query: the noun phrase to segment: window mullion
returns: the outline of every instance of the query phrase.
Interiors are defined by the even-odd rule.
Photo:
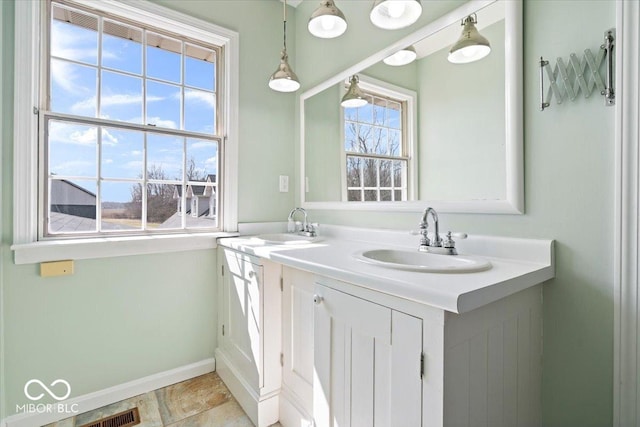
[[[96,228],[98,232],[102,232],[102,182],[101,175],[102,177],[101,168],[102,142],[102,128],[98,126],[96,128],[96,156],[97,160],[96,171],[97,176],[96,177]]]
[[[142,48],[142,111],[142,123],[146,125],[147,123],[147,65],[147,30],[142,27],[142,42],[141,40]]]
[[[96,232],[102,232],[102,173],[101,169],[102,147],[102,127],[96,125],[96,147],[97,151],[96,156],[97,160],[96,169]],[[101,110],[101,91],[102,87],[101,83],[102,79],[102,47],[103,25],[103,18],[98,15],[98,28],[97,71],[96,75],[97,79],[96,96],[96,114],[97,118],[102,117]]]
[[[142,229],[146,231],[147,229],[147,184],[148,178],[147,174],[148,166],[148,134],[144,132],[143,145],[143,172],[141,192],[140,196],[141,200],[141,217]]]
[[[186,201],[187,179],[187,173],[186,168],[187,164],[186,155],[186,138],[182,138],[183,147],[182,164],[183,165],[182,170],[182,198],[184,201],[183,210],[183,214],[181,220],[181,228],[186,230],[186,223],[187,219],[186,210]]]
[[[96,100],[96,114],[97,118],[102,118],[101,105],[101,92],[102,84],[101,86],[102,76],[102,46],[103,24],[103,18],[100,16],[98,16],[98,40],[97,77]]]

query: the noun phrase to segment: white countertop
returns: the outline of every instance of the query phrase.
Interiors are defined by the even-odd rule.
[[[399,270],[365,263],[352,256],[359,251],[384,248],[409,249],[406,238],[391,240],[398,245],[358,240],[356,235],[345,233],[349,239],[324,236],[316,243],[289,245],[267,244],[263,241],[252,237],[225,238],[218,241],[220,245],[289,266],[350,283],[388,294],[422,303],[456,313],[464,313],[550,279],[554,277],[553,252],[553,240],[503,238],[484,236],[470,236],[468,240],[458,242],[458,251],[462,254],[481,256],[491,261],[492,268],[486,271],[471,273],[430,273]],[[393,232],[383,232],[374,237],[385,237],[374,241],[388,241]],[[411,241],[416,245],[411,249],[417,249],[417,240],[413,235]]]

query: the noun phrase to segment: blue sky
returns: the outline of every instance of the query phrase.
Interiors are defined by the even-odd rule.
[[[215,127],[215,64],[185,55],[183,77],[181,54],[150,46],[145,47],[147,79],[143,78],[143,45],[134,40],[142,40],[140,29],[127,28],[133,41],[104,33],[100,51],[97,31],[54,20],[52,24],[51,47],[51,111],[90,117],[99,117],[139,124],[153,124],[160,128],[183,129],[212,135]],[[98,127],[53,120],[49,122],[49,159],[50,173],[62,176],[86,177],[87,179],[73,179],[75,183],[95,192],[99,153],[101,160],[101,178],[137,179],[143,174],[144,150],[144,133],[112,127],[101,130],[101,153],[97,151]],[[183,144],[186,144],[186,160],[193,159],[200,174],[217,174],[217,145],[211,141],[193,138],[184,139],[166,135],[149,133],[147,139],[147,166],[160,165],[170,179],[181,179],[183,171]],[[129,201],[131,183],[103,182],[102,189],[103,201]],[[143,102],[146,90],[146,117],[143,117]],[[184,101],[184,122],[181,124],[181,106]],[[165,36],[159,36],[170,44],[176,42]],[[203,48],[189,46],[203,53]]]

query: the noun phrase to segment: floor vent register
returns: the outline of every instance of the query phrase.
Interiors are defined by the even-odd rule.
[[[140,419],[139,412],[137,407],[131,409],[84,425],[79,427],[125,427],[134,426],[140,424]]]

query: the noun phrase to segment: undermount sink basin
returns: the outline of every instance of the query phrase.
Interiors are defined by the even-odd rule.
[[[492,267],[491,263],[487,260],[479,257],[463,255],[446,255],[436,254],[414,250],[377,249],[359,252],[354,256],[358,259],[365,262],[389,268],[436,273],[469,273],[487,270]]]
[[[317,241],[320,239],[317,237],[311,237],[288,233],[276,233],[272,234],[262,234],[253,238],[256,239],[261,240],[269,244],[281,244],[292,245],[299,244],[312,243]]]

